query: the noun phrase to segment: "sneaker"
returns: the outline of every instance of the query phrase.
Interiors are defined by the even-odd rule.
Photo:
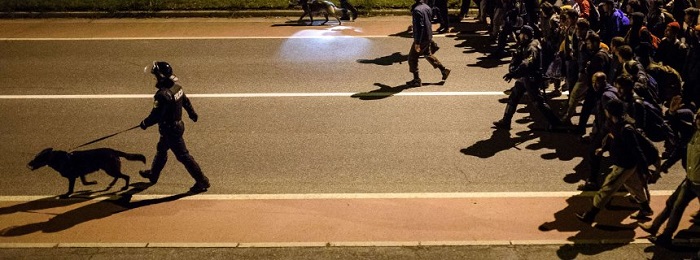
[[[194,193],[194,194],[206,192],[210,186],[210,184],[208,183],[196,183],[189,189],[189,193]]]
[[[648,237],[648,240],[652,243],[659,246],[666,247],[671,246],[672,244],[672,238],[669,236],[665,235],[661,234],[663,235],[656,236],[652,236]]]
[[[580,184],[577,189],[577,190],[582,191],[598,191],[600,188],[598,184],[588,181],[587,180],[584,184]]]
[[[594,215],[587,212],[583,212],[585,213],[576,213],[576,217],[581,221],[590,225],[591,224],[595,221],[594,220],[595,216]]]
[[[420,79],[413,79],[413,80],[406,82],[407,87],[418,87],[422,86],[422,83]]]
[[[640,210],[634,213],[630,216],[630,218],[635,219],[650,219],[650,218],[653,214],[653,210],[649,209],[640,209]]]
[[[447,79],[451,71],[450,69],[444,69],[441,71],[442,75],[442,79],[443,81]]]
[[[648,233],[652,236],[655,236],[658,231],[658,228],[654,228],[652,224],[650,223],[638,223],[638,226],[644,231]]]
[[[510,130],[511,128],[511,123],[506,121],[502,119],[501,120],[493,122],[493,124],[496,128],[501,129]]]
[[[139,175],[144,178],[149,179],[149,182],[152,184],[156,184],[158,178],[152,174],[151,170],[141,170],[140,172],[139,170]]]

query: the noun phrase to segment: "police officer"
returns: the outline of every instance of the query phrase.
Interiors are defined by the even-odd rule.
[[[164,167],[167,160],[167,151],[172,150],[178,160],[184,165],[188,172],[196,182],[193,187],[190,188],[190,192],[195,193],[205,192],[210,186],[209,180],[202,172],[200,167],[191,155],[190,155],[183,138],[184,128],[184,124],[182,120],[182,107],[186,110],[191,120],[197,123],[198,115],[194,110],[190,101],[184,93],[182,86],[177,83],[177,78],[173,73],[172,67],[166,61],[153,62],[151,72],[156,78],[157,82],[155,86],[158,90],[154,96],[154,105],[150,115],[140,123],[140,127],[144,130],[157,123],[159,127],[160,139],[157,145],[157,150],[150,170],[140,171],[141,176],[148,179],[153,185],[157,182],[161,172]]]
[[[496,128],[505,129],[510,129],[512,118],[516,110],[517,105],[526,91],[534,104],[547,120],[549,124],[547,129],[551,131],[557,130],[561,130],[561,122],[545,101],[542,93],[539,87],[543,82],[542,76],[541,51],[540,41],[533,39],[534,31],[532,27],[526,25],[521,28],[519,35],[520,44],[516,53],[513,58],[509,67],[509,71],[503,78],[508,82],[515,78],[516,81],[512,90],[502,119],[493,123]]]

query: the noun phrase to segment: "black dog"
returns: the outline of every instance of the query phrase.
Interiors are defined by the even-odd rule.
[[[313,15],[324,14],[325,20],[321,25],[326,24],[329,20],[329,15],[335,17],[339,25],[342,25],[340,18],[342,14],[344,9],[336,7],[333,3],[328,1],[308,0],[298,0],[298,3],[302,8],[304,12],[297,22],[301,22],[303,18],[307,15],[309,16],[311,21],[312,26],[314,21]],[[293,4],[291,0],[289,4]]]
[[[93,185],[98,183],[94,181],[90,182],[86,181],[85,175],[95,172],[101,169],[115,179],[109,184],[108,189],[112,187],[120,177],[125,180],[127,184],[120,190],[124,190],[128,189],[130,177],[121,172],[121,163],[120,156],[128,160],[146,162],[145,156],[141,154],[131,154],[107,148],[103,148],[91,150],[77,151],[69,153],[64,151],[55,151],[51,148],[47,148],[39,153],[27,166],[32,171],[47,165],[60,173],[61,175],[69,180],[68,192],[60,196],[60,198],[66,198],[73,193],[76,178],[80,178],[83,185]]]

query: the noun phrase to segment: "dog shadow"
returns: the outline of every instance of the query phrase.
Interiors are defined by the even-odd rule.
[[[376,58],[374,59],[358,59],[357,61],[358,63],[367,64],[373,64],[385,66],[389,66],[398,63],[400,64],[407,61],[408,59],[408,55],[403,55],[399,52],[395,52],[390,55]]]
[[[418,88],[404,84],[394,87],[389,86],[381,83],[374,83],[374,85],[379,87],[379,89],[374,90],[367,92],[362,92],[351,95],[352,98],[356,98],[362,100],[378,100],[390,97],[405,90],[413,88]],[[436,83],[422,83],[421,86],[438,85],[444,85],[444,81]]]
[[[71,228],[79,224],[108,217],[123,212],[133,209],[161,203],[174,201],[195,194],[189,193],[183,193],[161,198],[143,200],[131,202],[133,196],[149,188],[152,184],[142,182],[132,184],[129,190],[122,193],[115,192],[93,196],[89,193],[82,193],[88,197],[79,197],[75,196],[68,199],[57,200],[55,197],[42,199],[0,209],[0,213],[4,214],[8,214],[16,212],[31,212],[46,209],[71,205],[81,203],[100,198],[98,202],[88,204],[56,215],[45,222],[33,223],[20,226],[14,226],[5,228],[0,231],[0,236],[7,237],[13,237],[26,235],[38,232],[47,233],[53,233],[63,231]]]

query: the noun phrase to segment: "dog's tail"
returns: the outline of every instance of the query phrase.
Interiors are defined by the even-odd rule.
[[[131,161],[140,161],[145,164],[146,162],[146,158],[144,155],[140,154],[133,154],[117,151],[119,156]]]

